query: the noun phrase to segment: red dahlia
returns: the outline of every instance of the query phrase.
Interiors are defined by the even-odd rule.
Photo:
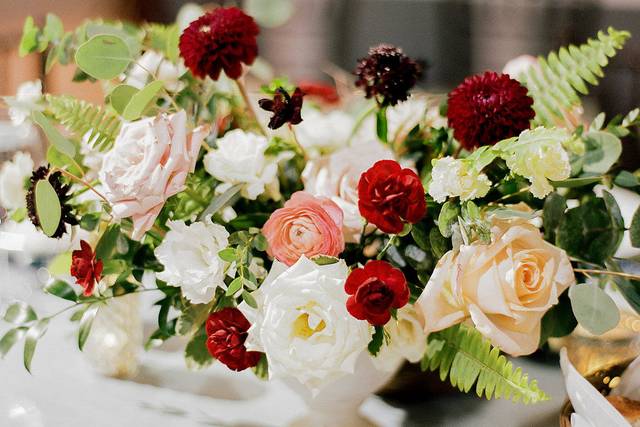
[[[70,270],[70,274],[76,278],[76,283],[84,288],[83,294],[86,296],[91,296],[96,285],[101,279],[103,268],[103,261],[97,259],[90,245],[82,239],[80,243],[81,249],[79,250],[74,250],[72,253],[72,262]]]
[[[236,308],[225,308],[223,310],[210,314],[206,323],[207,343],[207,347],[211,355],[229,368],[235,371],[240,371],[257,365],[261,356],[261,352],[249,351],[246,350],[245,343],[247,337],[250,324],[241,311]]]
[[[357,268],[352,271],[345,283],[345,290],[350,296],[347,302],[347,308],[350,314],[360,320],[366,320],[374,326],[382,326],[390,320],[392,309],[399,309],[408,303],[410,294],[404,274],[386,261],[375,260],[369,262],[362,268]]]
[[[426,212],[426,205],[424,188],[418,175],[410,169],[401,167],[395,160],[380,160],[361,175],[358,186],[358,205],[360,213],[368,222],[373,224],[386,233],[398,234],[404,229],[404,222],[415,224],[423,218]]]
[[[447,115],[449,126],[454,129],[454,136],[466,150],[472,150],[476,147],[486,145],[492,145],[504,139],[519,135],[522,131],[528,129],[535,113],[532,107],[533,99],[527,95],[527,89],[517,81],[512,79],[507,74],[498,74],[494,72],[485,72],[484,74],[472,76],[467,78],[449,94]]]
[[[219,7],[195,20],[184,30],[180,38],[179,47],[181,55],[186,65],[195,76],[202,78],[208,76],[215,80],[219,78],[222,69],[229,78],[236,79],[242,75],[242,63],[249,65],[253,63],[258,53],[256,37],[259,33],[259,28],[252,17],[248,16],[241,10],[235,7],[224,8]]]

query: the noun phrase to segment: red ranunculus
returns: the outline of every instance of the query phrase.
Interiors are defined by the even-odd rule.
[[[352,271],[345,283],[345,290],[350,296],[347,302],[347,309],[352,316],[360,320],[366,320],[374,326],[382,326],[390,320],[392,309],[399,309],[408,303],[410,294],[404,275],[401,271],[385,261],[375,260],[369,262],[362,268],[357,268]]]
[[[238,8],[234,7],[225,8],[219,7],[195,20],[183,31],[179,43],[179,50],[185,64],[195,76],[202,78],[209,76],[214,80],[218,79],[222,69],[230,79],[238,79],[242,73],[242,63],[249,65],[253,63],[257,55],[258,50],[256,37],[259,33],[259,28],[254,19]]]
[[[83,294],[86,296],[91,296],[95,286],[101,279],[103,267],[103,261],[97,259],[90,245],[82,239],[80,243],[81,249],[79,250],[74,250],[72,253],[72,261],[70,269],[70,274],[76,278],[76,283],[84,288]]]
[[[207,347],[211,355],[229,368],[235,371],[240,371],[257,365],[261,356],[261,352],[249,351],[246,350],[245,343],[247,337],[250,324],[241,311],[236,308],[225,308],[223,310],[210,314],[206,323],[207,343]]]
[[[424,188],[418,175],[413,171],[407,168],[403,168],[394,160],[380,160],[369,169],[361,175],[358,186],[358,203],[360,214],[370,223],[375,224],[382,232],[395,234],[400,233],[404,226],[404,222],[415,224],[423,218],[426,212],[426,204]]]
[[[317,100],[323,103],[332,105],[337,103],[341,100],[335,86],[319,81],[301,81],[298,86],[302,91],[306,95],[313,99]]]

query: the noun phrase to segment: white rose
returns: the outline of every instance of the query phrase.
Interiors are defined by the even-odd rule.
[[[26,192],[24,188],[25,179],[30,175],[33,169],[34,165],[33,161],[28,153],[24,152],[17,152],[14,156],[12,161],[5,162],[0,169],[0,205],[8,210],[14,210],[26,206]]]
[[[163,241],[155,250],[155,255],[165,268],[163,272],[157,273],[157,278],[166,282],[171,286],[180,287],[184,296],[191,302],[195,304],[206,304],[213,300],[217,287],[226,288],[224,281],[225,273],[228,263],[219,258],[218,252],[227,247],[229,234],[224,227],[211,221],[211,217],[207,216],[204,221],[193,223],[187,226],[184,221],[168,221],[167,224],[170,229]]]
[[[217,149],[211,151],[204,157],[204,165],[207,172],[227,185],[219,187],[220,192],[234,184],[246,184],[241,192],[244,197],[253,200],[267,191],[269,195],[275,199],[279,198],[279,187],[277,175],[278,167],[276,158],[264,155],[268,144],[266,137],[236,129],[226,133],[222,138],[217,140]]]
[[[6,97],[5,99],[10,106],[9,115],[13,125],[16,126],[20,125],[30,116],[32,111],[40,109],[39,102],[42,98],[42,82],[39,80],[25,82],[19,85],[15,98]]]
[[[538,61],[536,57],[530,55],[524,54],[526,55],[521,55],[508,61],[505,65],[502,71],[503,74],[507,74],[513,79],[519,80],[521,75],[528,70],[531,66],[538,66]]]
[[[490,189],[491,183],[487,175],[480,173],[474,169],[471,163],[462,159],[454,159],[451,155],[440,159],[434,160],[431,179],[428,190],[429,194],[433,197],[436,202],[441,203],[445,201],[448,197],[459,197],[463,200],[470,200],[485,196]]]
[[[329,155],[310,160],[305,167],[302,176],[306,191],[316,196],[321,196],[329,198],[341,208],[344,214],[343,227],[346,242],[358,242],[364,222],[359,212],[358,205],[358,185],[361,174],[371,167],[376,161],[384,159],[394,159],[392,151],[374,140],[368,144],[360,144],[340,149]]]
[[[138,239],[151,228],[157,216],[168,198],[183,190],[187,175],[193,171],[202,142],[208,132],[207,128],[201,126],[188,133],[186,112],[182,110],[172,115],[161,114],[154,118],[148,118],[124,124],[121,129],[113,148],[105,155],[99,177],[104,189],[104,194],[111,204],[115,218],[132,217],[134,225],[133,239]]]
[[[387,109],[388,137],[389,141],[395,141],[405,137],[416,125],[421,124],[436,128],[447,126],[447,118],[440,115],[438,106],[429,106],[428,100],[423,97],[411,97],[410,99]]]
[[[349,271],[343,259],[335,264],[320,266],[303,256],[289,268],[275,260],[269,275],[259,289],[253,293],[259,306],[256,311],[243,302],[239,307],[252,325],[248,332],[247,349],[265,352],[269,365],[269,375],[273,378],[293,377],[316,394],[326,385],[354,371],[356,362],[360,354],[365,351],[373,333],[367,322],[358,320],[351,316],[346,309],[347,294],[344,290],[344,284]]]
[[[346,145],[354,126],[355,122],[353,118],[348,114],[339,110],[334,110],[328,113],[324,113],[318,110],[309,108],[304,110],[302,114],[303,120],[300,124],[296,125],[295,129],[298,140],[308,153],[313,155],[330,152]]]
[[[181,90],[184,85],[179,79],[186,71],[181,59],[178,65],[174,64],[159,53],[152,50],[148,50],[142,55],[127,74],[127,78],[125,79],[125,83],[136,88],[141,89],[146,85],[151,77],[150,73],[158,79],[164,82],[164,86],[170,91],[175,92]]]
[[[388,345],[383,345],[379,355],[373,358],[374,364],[380,369],[387,371],[392,371],[397,368],[399,360],[407,360],[412,363],[417,363],[422,359],[426,351],[427,343],[427,335],[424,331],[424,322],[421,315],[412,304],[408,304],[397,311],[396,319],[392,318],[385,326],[385,330],[389,337],[389,341]]]

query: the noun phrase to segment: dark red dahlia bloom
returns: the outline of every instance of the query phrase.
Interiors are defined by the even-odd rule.
[[[449,94],[447,115],[449,126],[454,129],[454,136],[466,150],[470,150],[480,146],[494,144],[504,139],[519,135],[523,131],[530,128],[530,120],[534,119],[533,99],[527,95],[527,89],[518,82],[507,75],[493,72],[487,72],[483,74],[475,75],[467,78]]]
[[[254,19],[235,7],[224,8],[219,7],[195,20],[184,30],[180,38],[179,45],[180,53],[186,65],[195,76],[202,78],[208,76],[215,80],[219,78],[222,69],[230,79],[238,79],[242,73],[242,63],[249,65],[253,63],[257,55],[258,51],[256,38],[259,33],[259,28]]]
[[[395,160],[380,160],[361,175],[358,186],[358,205],[360,213],[368,222],[374,224],[382,231],[386,233],[396,234],[401,232],[404,226],[404,222],[416,223],[422,219],[426,212],[426,204],[424,188],[417,174],[410,169],[401,167]]]
[[[322,103],[331,105],[339,102],[340,98],[335,86],[321,82],[311,81],[301,81],[298,87],[302,90],[303,94],[317,100]]]
[[[103,268],[103,261],[97,259],[90,245],[82,239],[80,243],[81,249],[79,250],[74,250],[72,253],[72,261],[70,270],[70,274],[76,278],[76,283],[85,289],[83,293],[86,296],[91,296],[96,284],[101,280]]]
[[[400,48],[387,44],[383,44],[370,48],[367,57],[360,59],[354,74],[358,77],[355,84],[365,90],[366,98],[374,98],[382,106],[395,105],[399,102],[406,100],[409,96],[409,92],[415,85],[421,76],[423,66],[404,54]]]
[[[350,296],[347,301],[347,309],[352,316],[360,320],[366,320],[374,326],[382,326],[390,320],[392,309],[399,309],[408,303],[410,292],[404,275],[401,271],[385,261],[379,260],[368,261],[364,268],[357,268],[352,271],[345,283],[345,290]]]
[[[32,172],[29,186],[26,197],[26,202],[28,215],[34,226],[40,228],[40,222],[37,214],[35,200],[35,187],[38,181],[46,179],[51,184],[57,195],[61,206],[61,217],[57,229],[51,237],[58,238],[62,237],[66,231],[66,224],[73,225],[78,225],[78,220],[74,214],[72,208],[68,203],[71,196],[69,193],[70,185],[64,184],[62,180],[62,174],[58,171],[50,173],[50,166],[42,166]]]
[[[273,115],[268,123],[268,127],[275,130],[279,128],[286,123],[294,125],[302,122],[301,111],[304,95],[300,88],[296,88],[291,96],[284,88],[280,87],[275,91],[273,99],[259,99],[259,106],[266,111],[273,112]]]
[[[245,343],[247,337],[250,324],[241,311],[236,308],[225,308],[223,310],[210,314],[206,323],[207,343],[207,347],[211,355],[229,368],[235,371],[240,371],[257,365],[261,356],[261,352],[249,351],[246,350]]]

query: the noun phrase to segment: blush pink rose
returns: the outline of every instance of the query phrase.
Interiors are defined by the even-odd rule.
[[[283,207],[274,211],[263,227],[262,231],[268,242],[268,254],[286,265],[292,265],[303,255],[310,258],[317,255],[337,256],[344,250],[345,244],[342,231],[343,221],[343,212],[333,201],[324,197],[315,197],[308,193],[300,191],[293,194]]]
[[[208,128],[201,126],[188,133],[186,112],[183,110],[171,115],[161,114],[156,117],[148,118],[124,124],[116,140],[114,147],[105,156],[99,175],[106,197],[112,205],[115,218],[132,218],[134,230],[131,238],[138,240],[150,229],[167,199],[183,190],[187,175],[194,170],[201,143],[208,133]]]

